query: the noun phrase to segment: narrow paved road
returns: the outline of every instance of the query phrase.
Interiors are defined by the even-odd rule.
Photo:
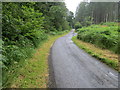
[[[57,40],[56,41],[52,47],[51,52],[51,56],[54,74],[54,77],[57,89],[58,88],[117,88],[118,86],[118,73],[114,70],[110,68],[104,64],[92,57],[76,46],[71,39],[73,35],[73,31],[72,31],[67,35],[65,36],[60,38]]]

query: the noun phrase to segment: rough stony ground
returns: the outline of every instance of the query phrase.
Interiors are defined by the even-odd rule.
[[[72,41],[71,39],[74,35],[72,30],[69,34],[56,40],[56,41],[52,47],[50,56],[51,60],[52,67],[54,74],[54,83],[55,83],[57,88],[117,88],[118,86],[118,75],[117,71],[114,70],[89,55],[82,50],[77,47]]]

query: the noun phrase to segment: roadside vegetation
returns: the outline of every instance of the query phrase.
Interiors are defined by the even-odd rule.
[[[14,88],[48,88],[49,78],[49,71],[48,62],[48,58],[50,51],[50,49],[52,45],[56,39],[63,36],[69,32],[67,31],[62,34],[58,35],[52,35],[48,36],[48,39],[41,43],[38,47],[39,48],[36,48],[32,57],[28,59],[26,59],[25,61],[21,61],[17,64],[13,66],[15,67],[10,68],[12,69],[12,72],[7,73],[9,74],[9,78],[7,82],[5,83],[9,85],[6,87]],[[16,70],[17,68],[17,72]]]
[[[2,5],[2,41],[0,41],[1,44],[2,42],[2,57],[0,61],[2,70],[2,86],[4,87],[8,87],[14,79],[15,75],[14,73],[16,73],[17,75],[18,70],[19,72],[18,67],[23,68],[23,63],[28,62],[25,60],[30,60],[30,58],[34,56],[34,53],[36,53],[36,48],[39,48],[42,43],[47,40],[48,42],[49,36],[50,35],[55,35],[62,34],[71,29],[70,22],[72,18],[72,13],[70,14],[68,14],[69,10],[65,7],[65,3],[61,2],[16,2],[3,2]],[[44,60],[46,60],[46,58],[41,58],[39,64],[44,68]],[[36,67],[34,70],[36,69],[37,72],[42,72],[37,70],[42,70],[37,68],[39,68],[40,67]],[[40,54],[44,53],[44,50],[41,49]],[[28,65],[25,69],[24,67],[23,70],[28,69],[29,64],[25,64]],[[31,72],[31,75],[35,76],[34,73]],[[33,64],[38,65],[38,61],[35,63],[37,64],[33,63]],[[25,77],[21,75],[21,79],[23,77]],[[46,66],[45,66],[46,69],[48,67]],[[27,72],[24,74],[28,74]],[[25,86],[23,85],[23,87],[27,87]],[[49,40],[52,41],[54,40]],[[43,67],[42,65],[43,62]]]
[[[103,23],[99,25],[92,25],[88,27],[84,27],[80,29],[78,29],[78,34],[77,38],[86,42],[88,42],[96,45],[97,46],[102,48],[103,49],[107,49],[117,54],[119,52],[118,48],[118,44],[119,42],[120,43],[119,41],[118,43],[118,27],[118,23],[110,22],[108,23]]]
[[[74,37],[73,40],[75,44],[79,47],[83,49],[94,57],[98,59],[104,63],[105,63],[111,67],[119,71],[118,58],[119,53],[120,55],[119,46],[120,42],[118,37],[119,33],[118,22],[118,15],[117,17],[118,9],[117,11],[118,3],[116,2],[109,2],[103,3],[105,2],[81,2],[78,6],[76,10],[75,23],[75,28],[77,33],[78,33],[77,37]]]
[[[84,50],[86,52],[92,56],[96,58],[102,62],[106,64],[112,68],[118,71],[119,70],[118,65],[119,67],[118,60],[118,55],[106,49],[101,49],[103,48],[98,47],[95,45],[91,43],[90,43],[77,39],[76,35],[75,37],[72,38],[73,42],[80,48]]]
[[[3,2],[2,5],[2,40],[0,40],[0,47],[2,54],[2,56],[0,53],[0,61],[2,72],[2,86],[4,87],[21,88],[25,87],[29,88],[33,87],[34,88],[47,88],[48,80],[48,61],[47,61],[49,53],[50,48],[53,42],[58,38],[66,34],[71,28],[75,28],[78,33],[77,37],[74,37],[73,40],[79,47],[84,49],[93,56],[101,60],[101,61],[118,70],[118,65],[117,54],[120,54],[118,44],[120,44],[118,40],[118,23],[117,25],[118,18],[117,14],[118,10],[116,9],[117,7],[117,3],[115,2],[107,3],[89,2],[91,3],[85,2],[83,2],[79,4],[76,10],[75,18],[73,12],[69,11],[66,7],[64,2]]]

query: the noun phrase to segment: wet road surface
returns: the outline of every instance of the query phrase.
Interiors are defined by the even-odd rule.
[[[117,88],[118,86],[118,75],[117,71],[114,70],[110,68],[106,65],[104,64],[92,57],[88,54],[84,52],[84,51],[80,49],[75,45],[71,39],[73,36],[73,32],[72,30],[69,34],[56,40],[52,47],[51,52],[51,62],[53,66],[54,76],[54,78],[56,85],[57,88]]]

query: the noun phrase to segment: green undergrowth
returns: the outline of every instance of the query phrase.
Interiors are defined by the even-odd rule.
[[[102,23],[98,25],[93,25],[86,27],[80,28],[76,31],[78,31],[78,35],[77,37],[78,39],[86,42],[91,43],[101,48],[110,50],[111,51],[117,54],[118,54],[120,53],[118,49],[118,43],[120,43],[118,39],[118,31],[119,33],[118,27],[118,23],[114,22],[109,22],[105,23]]]
[[[3,87],[12,88],[32,88],[30,87],[37,88],[47,88],[48,80],[48,61],[47,61],[50,49],[50,48],[55,40],[60,37],[63,36],[69,32],[67,31],[65,32],[60,34],[52,35],[48,35],[48,39],[45,40],[40,43],[37,48],[30,51],[32,55],[28,58],[26,59],[22,59],[18,62],[14,62],[14,64],[13,64],[9,67],[9,71],[4,72],[2,73],[3,75]]]
[[[109,59],[105,56],[103,55],[107,52],[105,51],[104,50],[94,46],[94,45],[87,43],[77,39],[76,35],[75,37],[72,38],[72,39],[77,46],[82,49],[86,52],[90,54],[92,56],[104,63],[111,67],[112,68],[113,68],[118,71],[118,63],[117,59],[115,60]],[[101,50],[102,52],[103,53],[100,52]],[[94,51],[93,49],[94,47]],[[110,52],[110,54],[111,54],[111,53]],[[103,56],[104,56],[104,57],[103,58]]]

